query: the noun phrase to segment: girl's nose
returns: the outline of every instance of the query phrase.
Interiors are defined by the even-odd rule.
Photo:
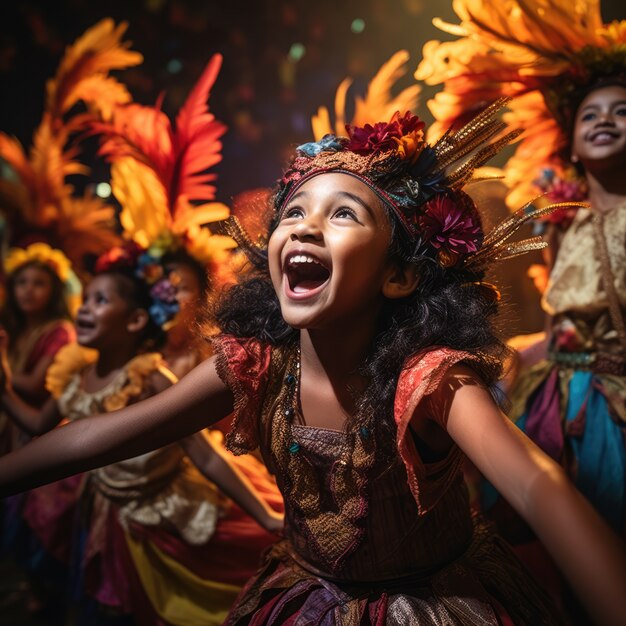
[[[319,220],[315,215],[311,215],[305,217],[296,224],[293,229],[291,235],[291,240],[302,240],[307,239],[320,240],[322,237],[322,231],[320,227]]]

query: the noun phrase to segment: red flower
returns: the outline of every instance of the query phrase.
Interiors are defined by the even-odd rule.
[[[445,194],[439,194],[426,203],[424,214],[419,219],[419,227],[425,240],[429,242],[434,248],[440,251],[445,266],[452,265],[457,256],[477,251],[482,242],[483,235],[479,217],[471,200],[466,194],[453,196]]]
[[[425,125],[418,117],[407,111],[402,117],[398,111],[394,114],[390,122],[379,122],[374,125],[366,124],[363,128],[349,125],[345,126],[350,139],[345,149],[360,153],[376,153],[397,149],[399,139],[406,135],[422,130]]]
[[[100,273],[112,270],[127,268],[133,268],[140,253],[141,249],[133,242],[129,242],[121,246],[116,246],[100,256],[97,260],[95,266],[95,272]]]

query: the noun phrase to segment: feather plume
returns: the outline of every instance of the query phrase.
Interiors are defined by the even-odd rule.
[[[351,124],[359,126],[375,123],[383,119],[388,119],[397,111],[413,110],[417,106],[420,90],[419,85],[415,84],[404,89],[397,95],[392,95],[393,86],[406,74],[405,64],[409,61],[409,53],[403,50],[397,52],[385,63],[380,68],[369,84],[365,98],[355,97],[355,109]],[[346,115],[345,110],[348,90],[352,83],[351,79],[346,78],[338,87],[335,98],[335,129],[331,125],[329,113],[327,107],[320,107],[316,115],[312,119],[313,132],[316,142],[326,134],[345,135]]]
[[[160,100],[152,107],[133,104],[115,107],[110,120],[97,121],[90,124],[90,132],[99,136],[101,142],[99,153],[111,163],[112,190],[122,207],[120,218],[126,236],[144,247],[149,247],[167,238],[169,233],[174,233],[189,252],[205,263],[234,245],[232,240],[225,238],[212,240],[210,230],[201,226],[223,220],[229,215],[229,209],[224,204],[209,201],[215,199],[214,172],[207,171],[221,160],[221,137],[227,128],[209,111],[207,102],[221,66],[222,58],[216,54],[208,64],[177,115],[175,127],[160,109]]]
[[[503,96],[512,97],[505,120],[512,129],[523,129],[524,133],[514,155],[505,168],[511,191],[506,200],[510,207],[518,206],[534,195],[533,182],[538,176],[541,168],[559,163],[561,151],[567,140],[557,119],[561,85],[564,94],[572,92],[573,87],[598,73],[626,67],[626,21],[603,25],[599,0],[454,0],[453,8],[461,24],[448,24],[438,19],[434,23],[439,28],[457,38],[451,42],[428,41],[423,47],[423,58],[414,76],[430,85],[443,84],[444,88],[428,105],[436,120],[428,139],[438,136],[443,128],[452,126]]]

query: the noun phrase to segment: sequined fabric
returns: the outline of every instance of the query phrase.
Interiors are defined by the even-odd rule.
[[[182,449],[177,443],[128,460],[93,470],[88,485],[95,498],[93,506],[96,516],[99,510],[104,518],[111,502],[115,503],[120,522],[126,526],[133,521],[143,525],[174,527],[187,542],[197,545],[206,543],[214,532],[219,512],[220,499],[214,485],[205,480],[186,458]],[[147,388],[149,376],[162,368],[163,362],[158,354],[143,354],[130,361],[119,375],[101,390],[90,394],[82,388],[81,380],[83,368],[95,359],[95,354],[78,346],[73,346],[61,352],[52,370],[50,381],[56,392],[55,382],[62,391],[58,397],[59,409],[70,421],[107,411],[112,404],[114,408],[149,392]],[[94,542],[94,550],[98,549],[99,540]]]

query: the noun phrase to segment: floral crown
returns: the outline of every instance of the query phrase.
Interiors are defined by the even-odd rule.
[[[391,209],[415,245],[415,255],[426,255],[434,258],[444,267],[475,265],[495,256],[508,256],[544,246],[537,238],[507,245],[507,250],[501,245],[504,240],[495,241],[491,235],[485,238],[477,208],[472,200],[461,188],[472,179],[474,171],[518,135],[518,131],[501,136],[506,127],[495,115],[505,102],[499,101],[458,130],[448,132],[432,146],[425,141],[424,122],[410,112],[394,114],[391,120],[361,127],[347,125],[347,138],[328,134],[318,142],[303,144],[297,148],[295,156],[279,183],[275,199],[275,208],[278,214],[301,185],[312,177],[325,172],[340,172],[355,176],[374,190]],[[525,221],[537,216],[537,211],[525,206],[509,225],[512,229],[505,239]]]
[[[155,324],[164,331],[168,330],[179,310],[176,287],[167,276],[161,257],[156,255],[151,251],[142,248],[133,242],[129,242],[121,246],[115,247],[98,258],[95,265],[95,273],[118,272],[129,273],[145,283],[150,289],[151,304],[148,311],[150,317]]]
[[[430,247],[436,250],[439,262],[445,266],[454,265],[464,254],[477,251],[483,238],[479,215],[469,196],[446,186],[439,171],[433,171],[437,161],[436,150],[426,144],[424,136],[424,122],[410,112],[401,115],[397,111],[390,121],[361,127],[346,125],[348,137],[338,137],[329,133],[318,142],[303,144],[296,149],[296,156],[281,180],[275,206],[280,209],[287,204],[297,189],[312,176],[329,171],[343,172],[357,177],[375,191],[392,210],[408,234],[417,244],[417,249]]]
[[[70,314],[74,315],[80,304],[82,285],[74,272],[70,261],[61,250],[53,248],[48,244],[43,242],[35,242],[24,248],[17,247],[10,249],[8,254],[4,261],[4,269],[7,275],[13,274],[29,263],[39,263],[48,267],[59,279],[63,285],[64,297]]]

